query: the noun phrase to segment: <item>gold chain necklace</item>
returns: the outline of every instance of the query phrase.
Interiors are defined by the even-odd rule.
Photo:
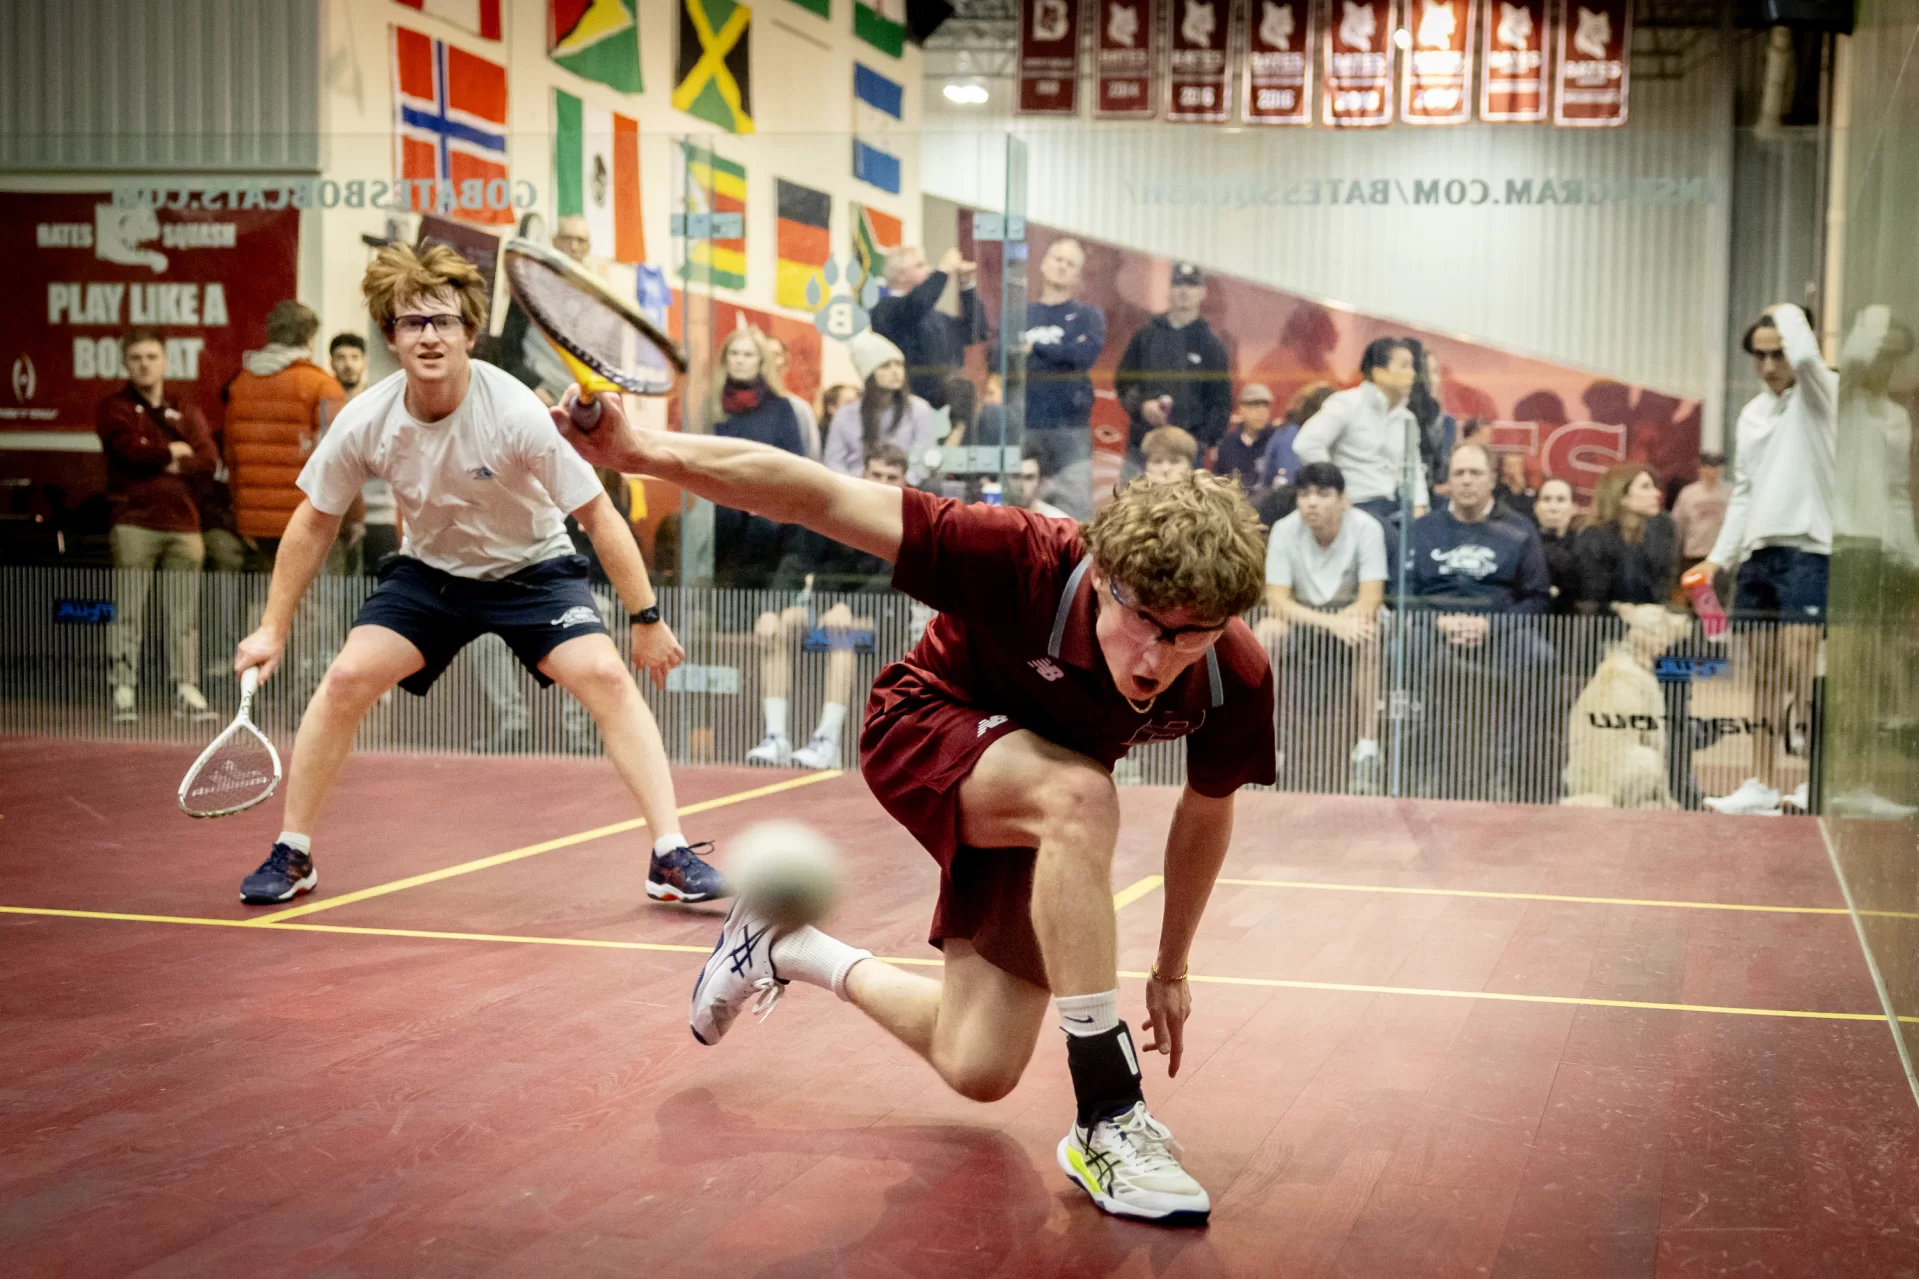
[[[1136,713],[1144,715],[1150,713],[1156,701],[1158,695],[1157,693],[1147,699],[1143,705],[1122,694],[1123,698]]]

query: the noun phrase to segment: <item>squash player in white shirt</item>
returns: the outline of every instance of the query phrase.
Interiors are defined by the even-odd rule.
[[[469,357],[486,315],[487,293],[481,274],[450,249],[389,246],[368,267],[361,288],[402,369],[359,395],[337,418],[298,479],[303,494],[280,549],[261,626],[239,644],[234,670],[258,667],[265,679],[280,662],[291,623],[348,507],[370,477],[386,479],[405,520],[405,537],[301,719],[287,779],[283,828],[266,862],[242,882],[242,900],[252,904],[284,903],[318,883],[310,845],[318,818],[368,708],[395,685],[422,696],[464,645],[488,632],[498,634],[542,684],[559,683],[583,703],[598,724],[614,767],[632,791],[656,841],[646,889],[659,901],[703,901],[728,894],[724,880],[680,834],[675,794],[657,724],[594,605],[585,567],[564,530],[570,512],[591,539],[606,574],[632,614],[632,659],[660,684],[685,653],[663,620],[630,528],[607,497],[593,470],[561,439],[539,397],[504,371]]]
[[[1783,735],[1790,754],[1811,754],[1803,742],[1810,723],[1811,688],[1826,605],[1829,559],[1832,546],[1839,377],[1824,363],[1807,314],[1793,303],[1769,306],[1741,340],[1765,386],[1741,411],[1736,426],[1732,492],[1718,538],[1709,556],[1686,574],[1687,583],[1708,582],[1723,569],[1737,570],[1734,614],[1780,624],[1755,631],[1748,640],[1756,702],[1753,720],[1774,725],[1775,731],[1753,733],[1755,773],[1730,794],[1706,799],[1706,805],[1725,813],[1777,815],[1784,797],[1803,810],[1809,806],[1806,784],[1787,797],[1775,786],[1776,750]],[[1782,692],[1793,700],[1790,710],[1782,704]]]

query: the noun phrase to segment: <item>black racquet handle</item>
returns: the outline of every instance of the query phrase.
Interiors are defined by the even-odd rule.
[[[590,432],[595,429],[602,414],[602,406],[598,395],[590,399],[580,398],[575,400],[570,410],[570,416],[573,423],[580,430]]]

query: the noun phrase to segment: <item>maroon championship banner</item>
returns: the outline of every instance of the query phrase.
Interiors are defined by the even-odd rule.
[[[1549,0],[1484,0],[1488,7],[1484,18],[1481,57],[1483,67],[1479,117],[1485,122],[1537,123],[1546,120],[1548,97],[1547,62],[1550,50]]]
[[[1078,114],[1079,0],[1021,0],[1018,72],[1018,112],[1025,114]]]
[[[1336,127],[1376,127],[1390,124],[1394,114],[1393,71],[1395,0],[1334,0],[1324,36],[1324,123]]]
[[[1230,119],[1230,0],[1170,0],[1174,7],[1168,70],[1166,119],[1181,122],[1222,122]]]
[[[1630,49],[1632,0],[1565,0],[1558,36],[1558,86],[1555,98],[1555,124],[1572,127],[1610,127],[1623,125],[1627,120],[1628,54]]]
[[[1410,0],[1417,12],[1416,24],[1411,31],[1411,46],[1401,59],[1401,121],[1413,125],[1463,124],[1471,119],[1476,0]]]
[[[1241,118],[1248,123],[1283,125],[1309,125],[1312,119],[1313,15],[1315,7],[1311,0],[1249,0]]]
[[[160,333],[168,355],[167,391],[198,407],[211,424],[221,421],[220,388],[239,371],[243,352],[266,345],[265,317],[275,302],[295,296],[300,212],[294,208],[269,209],[217,190],[206,193],[177,188],[150,192],[134,189],[119,202],[106,191],[78,193],[7,193],[0,196],[0,254],[8,265],[10,295],[17,303],[0,310],[0,350],[9,360],[9,383],[0,393],[0,430],[92,432],[97,402],[126,383],[119,341],[130,326],[152,327]]]
[[[1157,61],[1156,37],[1158,0],[1095,0],[1098,23],[1096,46],[1096,117],[1104,119],[1143,119],[1155,116],[1154,72]]]

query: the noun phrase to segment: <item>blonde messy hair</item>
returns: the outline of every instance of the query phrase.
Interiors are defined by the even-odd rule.
[[[1258,518],[1235,481],[1194,470],[1173,480],[1133,480],[1083,531],[1084,542],[1102,573],[1120,583],[1140,606],[1153,612],[1187,608],[1200,620],[1226,619],[1251,609],[1263,597],[1265,548]]]
[[[478,332],[488,321],[488,289],[480,271],[446,244],[433,245],[418,253],[407,245],[391,244],[379,250],[363,275],[362,290],[371,316],[387,339],[392,340],[398,308],[404,303],[443,291],[454,294],[465,329],[470,336]]]

